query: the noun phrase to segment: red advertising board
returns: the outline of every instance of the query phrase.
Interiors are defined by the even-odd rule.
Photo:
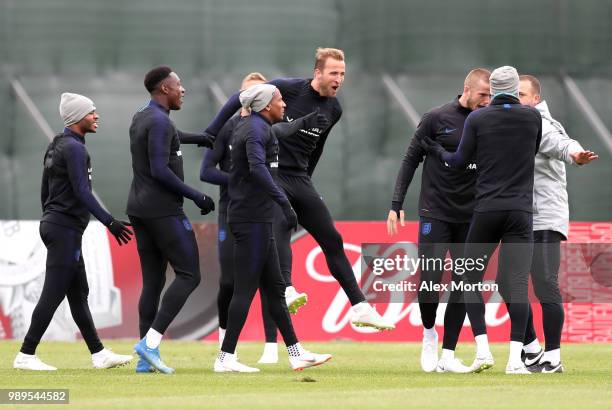
[[[305,235],[292,242],[293,258],[293,281],[296,288],[309,295],[309,303],[292,318],[299,337],[304,340],[329,340],[338,339],[368,341],[421,341],[422,331],[418,303],[407,299],[402,303],[377,304],[377,310],[386,317],[396,322],[396,330],[379,334],[368,329],[353,327],[349,322],[350,315],[348,299],[330,273],[321,249],[310,235]],[[563,341],[592,341],[603,342],[612,341],[612,304],[604,303],[565,303],[566,319],[563,335]],[[416,243],[418,235],[418,222],[408,222],[400,231],[398,236],[388,237],[385,222],[338,222],[336,226],[343,238],[346,253],[358,278],[362,274],[361,243],[411,242]],[[612,244],[612,223],[572,223],[569,241],[577,243],[599,242]],[[490,341],[509,341],[510,323],[504,303],[487,303],[486,318]],[[253,309],[242,336],[242,340],[262,340],[264,336],[259,309]],[[538,304],[533,304],[534,318],[539,336],[543,340],[541,326],[541,310]],[[473,340],[467,319],[459,340]],[[445,305],[441,304],[438,310],[436,325],[441,328]],[[489,270],[496,270],[496,260],[492,259],[489,264]]]
[[[422,337],[420,315],[417,303],[407,294],[406,300],[377,304],[376,308],[383,315],[396,323],[396,331],[377,333],[367,329],[354,327],[349,323],[350,315],[348,299],[330,273],[321,249],[309,234],[297,235],[292,243],[293,257],[293,281],[296,288],[308,294],[309,302],[292,318],[300,340],[318,341],[339,339],[365,341],[419,341]],[[121,247],[104,230],[92,223],[90,239],[83,242],[90,287],[90,305],[95,304],[92,313],[103,338],[136,338],[138,334],[138,301],[141,285],[140,265],[134,242]],[[203,280],[169,330],[168,337],[190,339],[216,339],[216,297],[219,273],[216,249],[216,223],[193,224],[198,240]],[[37,286],[44,277],[44,255],[40,254],[33,260],[34,251],[24,252],[23,261],[11,250],[0,256],[0,338],[21,338],[27,323],[24,319],[34,306]],[[336,225],[344,240],[345,251],[358,280],[366,268],[361,257],[362,243],[379,244],[401,242],[406,246],[415,246],[418,232],[418,223],[409,221],[396,237],[388,237],[385,222],[338,222]],[[565,303],[566,317],[563,335],[564,342],[612,342],[612,303]],[[571,224],[569,243],[612,243],[612,223],[588,223],[576,222]],[[490,341],[507,341],[510,331],[508,314],[503,303],[487,303],[486,318]],[[23,234],[19,240],[33,244],[19,244],[20,249],[40,248],[33,224],[37,225],[36,221],[3,221],[3,244],[14,244],[18,237],[13,234],[21,229]],[[264,340],[259,300],[257,296],[240,340]],[[74,338],[78,333],[75,326],[63,331],[49,337],[59,339]],[[534,319],[541,337],[541,310],[538,304],[533,304]],[[460,340],[472,341],[471,331],[466,319]],[[57,311],[55,319],[60,325],[69,318],[69,313]],[[445,304],[440,304],[437,316],[437,326],[441,326]],[[582,267],[570,256],[561,263]],[[29,282],[15,280],[16,275],[27,276]],[[489,262],[489,269],[496,269],[496,262],[493,257]],[[170,268],[167,273],[168,282],[174,277]],[[16,270],[15,266],[23,266],[26,274]],[[111,261],[104,262],[105,248]],[[367,297],[371,296],[369,289],[363,289]],[[109,277],[104,276],[104,270],[110,271]]]

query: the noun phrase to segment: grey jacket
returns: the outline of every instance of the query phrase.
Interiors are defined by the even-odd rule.
[[[560,232],[567,238],[569,226],[569,213],[568,196],[566,188],[566,174],[565,163],[573,164],[570,154],[585,150],[578,142],[569,137],[561,124],[552,118],[546,102],[543,101],[536,106],[542,117],[542,137],[538,153],[535,158],[534,192],[533,199],[534,203],[533,230],[550,230]]]

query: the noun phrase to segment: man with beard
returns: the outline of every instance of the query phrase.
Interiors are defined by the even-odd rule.
[[[319,48],[316,52],[313,78],[306,79],[296,78],[291,79],[285,78],[276,79],[269,82],[280,90],[287,105],[284,118],[289,122],[317,110],[327,119],[328,125],[299,130],[292,135],[279,140],[279,159],[277,183],[283,190],[298,216],[299,223],[310,233],[320,246],[325,256],[328,267],[332,275],[339,283],[346,294],[352,306],[352,315],[351,322],[356,326],[365,326],[383,330],[390,330],[395,328],[394,324],[383,318],[367,301],[357,282],[351,265],[344,251],[342,237],[336,229],[331,215],[321,196],[316,190],[311,178],[322,153],[325,142],[332,128],[340,120],[342,109],[336,97],[338,91],[344,82],[345,70],[344,54],[342,50],[331,48]],[[290,240],[292,235],[281,215],[275,218],[274,228],[281,268],[286,285],[286,299],[295,309],[306,302],[306,295],[296,291],[292,284],[291,275],[292,257]],[[233,94],[205,131],[210,135],[217,135],[222,126],[240,107],[238,94]]]
[[[444,259],[448,251],[452,258],[462,258],[463,249],[475,203],[475,186],[477,171],[473,160],[462,170],[458,171],[432,157],[426,156],[426,151],[420,146],[419,136],[426,135],[443,145],[450,152],[455,152],[459,144],[467,116],[473,111],[488,105],[490,100],[489,71],[481,68],[470,70],[464,81],[463,93],[452,101],[431,110],[424,114],[407,149],[396,181],[392,204],[387,220],[388,234],[393,235],[397,233],[397,219],[404,226],[404,212],[401,208],[409,185],[419,164],[424,161],[419,204],[419,254],[426,258]],[[419,305],[423,327],[423,339],[421,357],[421,367],[426,372],[434,371],[443,372],[465,373],[471,370],[453,356],[466,313],[460,290],[453,290],[450,295],[444,315],[444,336],[442,348],[442,358],[438,360],[438,335],[435,327],[436,313],[439,301],[438,291],[418,291]],[[430,290],[432,285],[440,283],[443,273],[441,269],[421,270],[420,284],[426,284]],[[461,277],[453,273],[452,280],[459,284]]]

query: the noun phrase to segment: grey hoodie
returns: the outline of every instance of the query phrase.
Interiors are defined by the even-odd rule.
[[[578,142],[569,137],[561,124],[552,118],[546,102],[542,101],[536,106],[542,117],[542,137],[538,153],[535,158],[534,189],[533,202],[534,200],[533,230],[550,230],[560,232],[567,238],[568,234],[569,216],[568,196],[566,188],[566,174],[565,163],[573,164],[570,154],[585,150]]]

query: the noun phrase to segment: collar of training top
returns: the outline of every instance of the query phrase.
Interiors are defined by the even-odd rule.
[[[169,114],[169,110],[165,107],[154,100],[151,100],[149,104],[149,106],[157,108],[161,110],[167,114]]]
[[[251,118],[258,118],[262,121],[263,121],[269,125],[271,125],[271,122],[266,118],[258,112],[252,111],[251,116],[254,116]]]
[[[64,136],[69,137],[71,137],[83,143],[85,143],[85,137],[77,133],[71,129],[67,127],[64,130]]]
[[[520,100],[518,98],[508,94],[501,94],[492,99],[490,105],[516,104],[520,104]]]
[[[326,99],[330,97],[323,96],[316,90],[312,87],[312,78],[307,78],[309,79],[306,79],[308,91],[315,97],[322,99]]]
[[[461,95],[459,95],[454,99],[453,104],[453,106],[459,111],[468,114],[472,112],[472,110],[468,108],[463,106],[459,103],[459,99],[461,98]]]

